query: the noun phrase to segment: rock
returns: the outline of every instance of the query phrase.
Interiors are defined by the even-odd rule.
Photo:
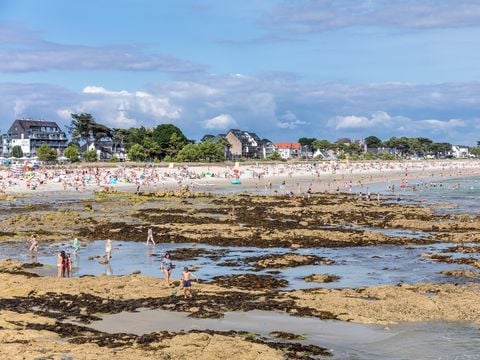
[[[327,283],[337,281],[341,279],[341,277],[336,275],[324,274],[313,274],[304,278],[304,280],[308,282]]]

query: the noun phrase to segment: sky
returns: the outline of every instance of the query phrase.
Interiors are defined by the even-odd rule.
[[[199,140],[203,135],[224,133],[232,127],[247,130],[274,141],[295,141],[304,136],[333,141],[341,137],[359,138],[374,135],[384,140],[394,136],[423,137],[460,144],[475,145],[480,137],[480,1],[474,0],[190,0],[43,0],[0,0],[0,132],[6,132],[14,119],[22,117],[57,121],[63,128],[71,122],[70,113],[90,112],[98,122],[115,128],[150,127],[166,123],[176,124],[190,139]]]

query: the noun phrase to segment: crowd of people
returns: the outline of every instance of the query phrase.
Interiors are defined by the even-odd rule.
[[[0,190],[4,192],[41,191],[75,191],[80,192],[111,186],[127,190],[131,189],[137,191],[144,189],[152,190],[182,186],[192,189],[227,184],[234,180],[239,184],[239,180],[253,182],[257,186],[263,185],[267,190],[272,188],[272,181],[288,181],[293,184],[292,179],[308,179],[319,182],[324,180],[330,192],[342,187],[352,187],[354,182],[370,182],[374,176],[381,175],[385,177],[401,174],[405,179],[414,173],[424,177],[431,176],[435,173],[442,176],[480,171],[480,161],[476,160],[445,160],[447,161],[363,162],[336,161],[312,163],[283,163],[269,164],[263,163],[249,164],[237,163],[230,165],[192,166],[182,165],[159,166],[151,164],[142,166],[130,166],[118,165],[114,167],[77,166],[59,166],[34,168],[25,166],[20,170],[13,168],[0,169]],[[344,181],[333,183],[332,178],[339,178]]]

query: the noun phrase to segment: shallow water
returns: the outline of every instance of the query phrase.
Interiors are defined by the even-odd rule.
[[[440,274],[442,270],[469,269],[469,265],[461,265],[441,263],[422,257],[422,253],[439,253],[453,244],[435,244],[431,245],[355,247],[341,248],[323,248],[291,250],[281,248],[265,249],[237,247],[219,247],[203,245],[194,248],[209,250],[220,255],[224,249],[227,253],[214,260],[205,256],[199,256],[196,260],[175,261],[177,267],[173,272],[173,278],[178,278],[184,266],[195,267],[195,274],[199,279],[208,280],[219,275],[251,273],[265,274],[272,270],[279,270],[278,276],[290,282],[286,289],[302,289],[318,287],[337,288],[352,288],[377,285],[404,283],[431,282],[443,283],[472,281],[471,279],[453,278]],[[73,276],[92,275],[126,275],[139,270],[142,274],[158,277],[164,277],[159,268],[161,259],[165,251],[170,251],[181,248],[191,248],[191,244],[158,244],[154,247],[135,242],[113,241],[112,259],[108,265],[100,264],[100,257],[104,255],[104,241],[94,241],[83,246],[78,257],[73,256],[74,263]],[[231,267],[220,266],[216,264],[226,261],[234,261],[247,257],[284,253],[292,253],[319,256],[336,261],[331,265],[312,265],[281,269],[267,269],[260,271],[255,271],[247,264]],[[39,274],[55,276],[56,268],[56,254],[62,249],[69,251],[68,244],[41,245],[37,260],[48,267],[34,270]],[[0,243],[0,258],[12,258],[26,262],[30,261],[26,243]],[[339,281],[321,284],[303,281],[304,277],[316,273],[334,274],[342,277]],[[449,254],[456,258],[466,256],[479,258],[480,254]],[[97,258],[89,260],[92,256]]]
[[[224,319],[198,319],[188,318],[187,314],[160,310],[142,310],[135,313],[122,313],[104,316],[102,320],[94,322],[88,326],[101,331],[113,333],[124,332],[141,335],[162,330],[174,331],[207,330],[225,331],[229,330],[246,331],[268,337],[271,331],[281,331],[303,335],[306,339],[300,342],[317,345],[329,349],[334,355],[332,359],[480,359],[480,332],[478,326],[469,323],[451,322],[433,322],[405,323],[388,327],[372,325],[367,325],[336,321],[328,321],[311,318],[298,318],[284,313],[260,311],[226,313]]]
[[[354,192],[361,192],[365,193],[369,191],[373,194],[379,193],[390,196],[395,196],[400,194],[401,201],[412,201],[417,202],[420,198],[427,204],[436,205],[451,204],[457,206],[454,208],[444,208],[436,209],[436,212],[445,214],[452,213],[468,213],[477,215],[480,214],[480,203],[478,200],[480,197],[480,176],[473,176],[461,177],[455,177],[441,178],[426,182],[419,180],[412,181],[405,190],[400,190],[400,182],[392,182],[388,184],[382,183],[372,184],[354,188]],[[395,192],[387,191],[387,185],[395,185]],[[417,190],[412,190],[415,184]]]

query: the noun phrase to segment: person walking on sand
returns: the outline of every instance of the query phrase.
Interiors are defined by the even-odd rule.
[[[188,267],[184,267],[184,270],[182,274],[182,281],[184,296],[184,298],[190,297],[191,298],[192,297],[191,278],[192,277],[196,278],[197,280],[196,276],[189,271]]]
[[[151,242],[153,242],[151,243],[155,246],[156,245],[153,238],[153,231],[151,227],[149,227],[147,233],[147,240],[146,245],[148,246],[150,241]]]
[[[172,271],[175,266],[172,262],[169,252],[166,252],[163,259],[161,263],[161,270],[163,270],[165,274],[166,286],[170,288],[170,279]]]
[[[112,257],[111,253],[112,251],[112,243],[110,239],[108,239],[105,244],[105,250],[106,254],[105,256],[107,263]]]

